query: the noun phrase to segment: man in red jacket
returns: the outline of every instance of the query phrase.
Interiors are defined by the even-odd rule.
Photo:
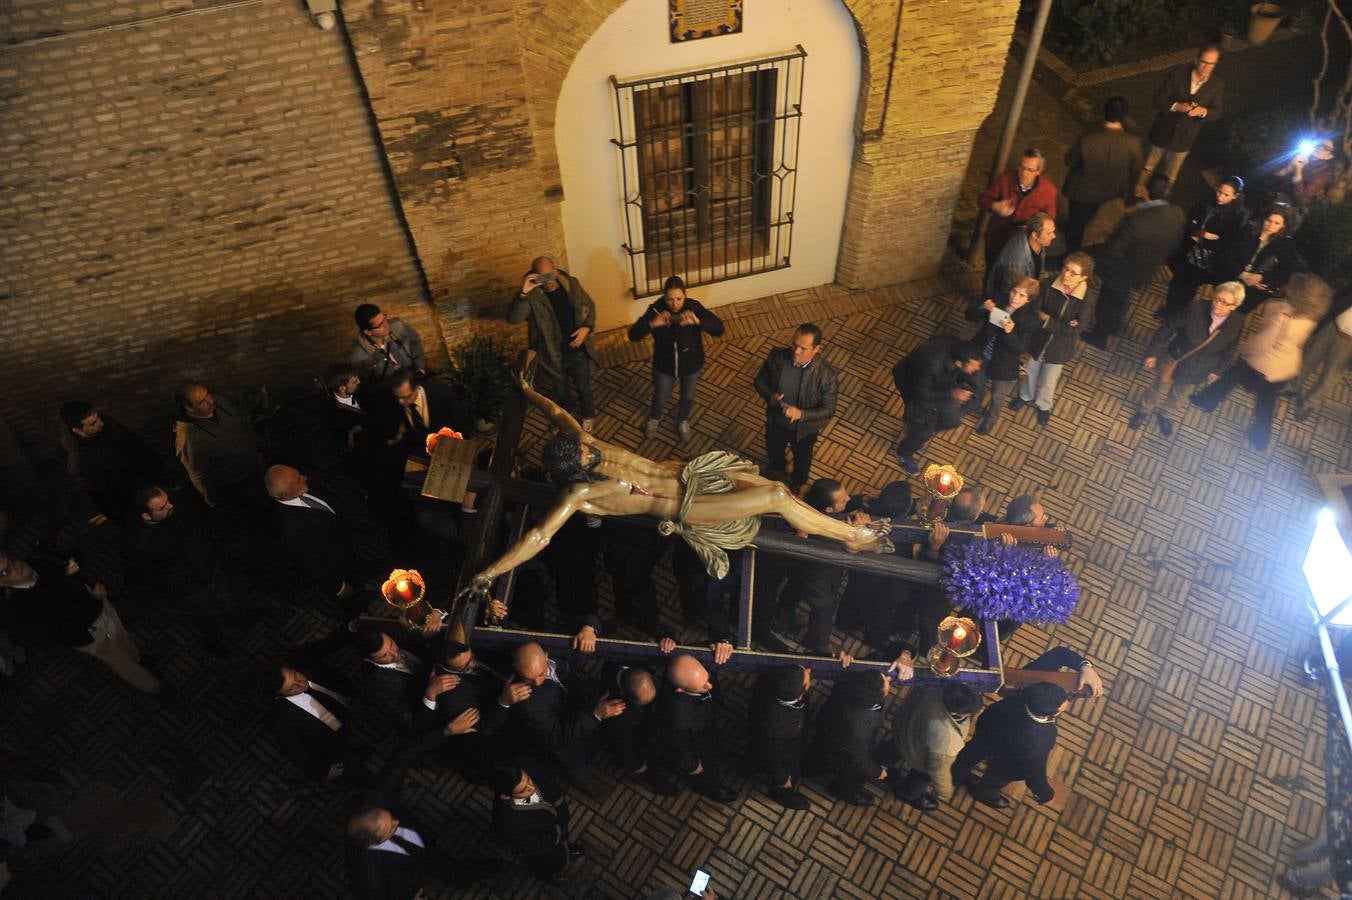
[[[979,209],[992,214],[984,235],[986,271],[990,271],[1000,251],[1016,229],[1024,225],[1035,213],[1042,212],[1052,219],[1056,219],[1059,196],[1056,186],[1043,176],[1045,161],[1043,153],[1034,147],[1024,150],[1017,168],[1001,173],[978,198]]]

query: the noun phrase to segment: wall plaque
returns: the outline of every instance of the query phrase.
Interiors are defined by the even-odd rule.
[[[722,35],[741,33],[743,24],[743,0],[669,0],[670,41],[674,43]]]

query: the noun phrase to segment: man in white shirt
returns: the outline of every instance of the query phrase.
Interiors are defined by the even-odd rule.
[[[358,692],[349,680],[317,658],[336,641],[326,639],[293,652],[285,664],[266,668],[261,677],[266,688],[274,697],[269,718],[270,728],[283,754],[312,778],[330,782],[339,780],[360,781],[367,775],[359,757],[349,745],[347,726],[353,701]]]
[[[273,502],[273,513],[281,547],[305,579],[327,597],[339,600],[345,612],[355,615],[361,612],[370,598],[357,571],[355,550],[350,539],[346,522],[329,500],[311,491],[307,477],[296,468],[275,464],[265,472],[265,486]]]

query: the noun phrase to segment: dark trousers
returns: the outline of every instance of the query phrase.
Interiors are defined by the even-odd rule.
[[[617,616],[655,635],[658,629],[658,610],[652,574],[663,549],[662,541],[654,532],[641,532],[637,529],[625,529],[628,533],[610,532],[603,553],[605,567],[611,576]]]
[[[1113,280],[1104,279],[1101,286],[1094,325],[1092,329],[1093,334],[1100,337],[1106,337],[1119,334],[1125,314],[1131,290],[1127,284]]]
[[[676,418],[678,423],[688,421],[690,417],[696,392],[696,388],[701,372],[684,373],[679,377],[654,371],[653,375],[654,387],[654,395],[650,415],[651,419],[661,419],[665,408],[670,399],[678,380],[680,385],[680,394]]]
[[[1164,305],[1161,310],[1162,317],[1166,318],[1174,313],[1186,308],[1193,300],[1199,288],[1212,277],[1209,270],[1196,267],[1185,259],[1179,259],[1172,266],[1173,276],[1168,289]]]
[[[830,635],[833,628],[843,570],[831,565],[804,562],[794,565],[790,572],[788,583],[780,595],[777,614],[782,630],[790,631],[796,609],[800,601],[805,601],[809,609],[809,622],[803,642],[811,652],[828,652]]]
[[[1257,449],[1262,450],[1268,446],[1277,397],[1289,382],[1270,382],[1262,375],[1242,360],[1238,360],[1215,382],[1194,395],[1198,406],[1209,412],[1214,411],[1236,385],[1242,386],[1255,394],[1255,404],[1252,422],[1249,431],[1250,436]]]
[[[1069,200],[1069,216],[1063,232],[1066,243],[1067,253],[1073,252],[1081,248],[1085,229],[1102,204]]]
[[[679,540],[674,551],[673,562],[677,578],[683,617],[687,622],[703,620],[713,641],[734,640],[736,632],[728,611],[727,595],[738,596],[740,587],[741,551],[729,552],[729,572],[723,579],[716,579],[708,575],[703,562],[684,540]]]
[[[765,434],[767,457],[770,470],[777,472],[783,472],[790,475],[790,487],[795,491],[807,482],[812,462],[814,446],[817,436],[816,432],[800,437],[795,436],[798,429],[782,427],[773,420],[767,420]],[[785,450],[791,451],[793,458],[793,468],[790,474]]]
[[[573,393],[576,389],[578,402],[577,409],[581,418],[592,418],[597,414],[590,374],[591,364],[589,356],[584,352],[570,352],[565,348],[562,363],[562,374],[554,379],[557,403],[566,411],[573,412]]]

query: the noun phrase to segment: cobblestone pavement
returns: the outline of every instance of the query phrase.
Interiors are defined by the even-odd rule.
[[[1039,489],[1052,516],[1076,533],[1069,561],[1084,589],[1078,613],[1063,627],[1021,629],[1006,648],[1016,665],[1055,643],[1076,647],[1095,661],[1110,693],[1065,716],[1053,770],[1069,791],[1046,807],[1024,797],[1005,812],[977,806],[966,795],[926,816],[886,796],[867,809],[835,802],[818,782],[805,784],[810,810],[790,813],[772,803],[730,765],[737,802],[718,807],[690,793],[664,799],[616,778],[603,757],[600,779],[615,788],[605,802],[575,797],[575,832],[589,851],[566,890],[544,889],[519,866],[465,896],[627,898],[660,884],[683,885],[697,866],[710,871],[721,897],[1271,897],[1288,851],[1321,828],[1323,713],[1295,663],[1306,645],[1300,564],[1317,502],[1311,475],[1352,468],[1352,393],[1344,381],[1322,415],[1301,426],[1280,405],[1271,453],[1255,454],[1242,439],[1251,400],[1239,391],[1210,418],[1190,408],[1171,439],[1125,427],[1131,399],[1144,385],[1139,352],[1152,322],[1136,303],[1125,342],[1111,354],[1089,350],[1068,370],[1052,424],[1039,429],[1029,411],[1005,415],[991,436],[975,436],[971,419],[932,442],[925,459],[952,463],[991,492],[994,507],[1021,492]],[[30,847],[11,858],[22,879],[74,880],[100,897],[332,897],[344,892],[341,825],[351,794],[298,785],[263,728],[265,701],[249,692],[250,668],[332,625],[320,598],[287,587],[285,564],[263,548],[252,600],[271,604],[269,618],[238,636],[226,660],[213,660],[181,624],[138,619],[131,628],[184,698],[171,710],[131,692],[88,658],[41,648],[0,693],[0,745],[57,773],[56,784],[15,781],[15,794],[56,815],[73,838]],[[935,331],[961,328],[961,276],[857,293],[826,287],[753,301],[729,310],[728,334],[711,342],[691,442],[677,450],[668,426],[645,444],[641,430],[649,387],[646,347],[603,336],[607,366],[598,376],[601,436],[659,457],[727,446],[760,455],[762,416],[749,384],[768,347],[787,340],[795,322],[813,319],[825,327],[828,358],[843,370],[840,410],[820,441],[816,473],[840,476],[851,491],[875,489],[901,475],[888,453],[901,411],[887,372],[898,357]],[[431,767],[413,772],[405,795],[449,853],[491,853],[488,792]],[[723,714],[724,736],[734,758],[741,753],[749,680],[733,676]],[[117,582],[106,534],[78,525],[62,537],[87,549],[93,569]],[[379,759],[395,745],[375,718],[358,713],[356,735]],[[675,616],[674,585],[660,577],[667,617]],[[855,636],[836,632],[841,647],[862,650]],[[526,448],[537,444],[543,426],[533,418]],[[50,882],[27,896],[62,896]],[[380,550],[367,522],[364,547]]]

